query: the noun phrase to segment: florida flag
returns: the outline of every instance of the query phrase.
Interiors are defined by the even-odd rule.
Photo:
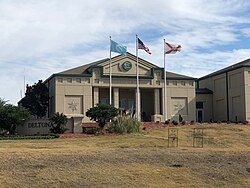
[[[138,49],[144,49],[148,54],[152,54],[151,53],[149,49],[145,44],[144,46],[144,44],[138,37]]]
[[[175,54],[178,50],[180,52],[182,47],[180,46],[182,45],[176,45],[170,44],[164,41],[164,50],[165,54]]]

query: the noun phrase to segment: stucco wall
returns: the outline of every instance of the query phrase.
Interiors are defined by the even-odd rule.
[[[245,119],[248,121],[250,121],[250,68],[244,68],[244,94],[245,102],[244,100],[245,105],[245,109],[244,107],[245,113],[245,117],[246,115]]]
[[[183,120],[188,121],[196,120],[195,110],[196,112],[195,103],[195,86],[194,81],[180,80],[172,80],[168,82],[167,91],[167,115],[168,119],[173,120],[179,120],[179,113],[183,118]]]
[[[248,96],[247,91],[248,93],[248,84],[246,83],[248,80],[248,71],[244,72],[244,68],[239,68],[234,70],[233,70],[203,79],[199,81],[199,88],[207,88],[213,91],[213,103],[212,107],[213,117],[212,119],[216,121],[227,121],[225,120],[234,121],[246,121],[246,113],[249,109],[245,106],[245,100]],[[201,96],[196,96],[199,97]]]
[[[245,102],[244,85],[245,87],[244,80],[244,72],[243,68],[239,69],[238,69],[228,72],[228,94],[229,102],[228,100],[229,106],[229,120],[232,121],[245,121]]]
[[[207,122],[211,120],[212,118],[213,120],[213,110],[212,112],[213,106],[212,107],[213,103],[212,98],[213,98],[212,94],[196,94],[196,102],[203,102],[203,107],[204,121],[208,121]]]

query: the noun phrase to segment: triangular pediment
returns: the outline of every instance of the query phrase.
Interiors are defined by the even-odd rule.
[[[67,70],[53,75],[62,76],[80,76],[92,77],[93,75],[103,77],[109,77],[110,69],[110,62],[109,58],[107,58],[87,64]],[[127,55],[119,55],[111,58],[112,75],[113,77],[122,78],[126,77],[135,78],[137,74],[136,75],[137,58],[134,54],[127,53]],[[140,78],[146,78],[152,79],[156,76],[163,79],[163,73],[164,69],[161,67],[156,66],[156,65],[138,57],[138,61],[139,73]],[[168,80],[169,79],[175,80],[186,79],[190,80],[194,79],[194,78],[170,72],[167,72],[166,76]]]
[[[136,76],[137,59],[136,56],[135,56],[131,54],[126,54],[128,55],[122,55],[111,58],[111,62],[112,74],[114,76]],[[152,69],[159,69],[159,67],[142,59],[138,58],[138,62],[139,74],[141,76],[151,76],[152,74]],[[109,75],[110,69],[110,61],[108,60],[97,65],[98,67],[102,67],[103,71],[103,75]]]

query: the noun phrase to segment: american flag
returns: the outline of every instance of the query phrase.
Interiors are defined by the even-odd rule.
[[[144,44],[138,37],[138,49],[144,49],[148,54],[152,54],[151,53],[149,49],[145,44],[144,46]]]

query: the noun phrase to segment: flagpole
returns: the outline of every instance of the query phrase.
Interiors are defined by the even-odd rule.
[[[164,49],[163,47],[164,51],[163,49],[164,53],[164,95],[163,100],[164,98],[163,102],[164,104],[163,105],[163,109],[164,121],[168,120],[167,119],[167,115],[166,104],[166,70],[165,55],[165,38],[164,41]]]
[[[139,73],[138,58],[138,37],[136,33],[136,57],[137,57],[136,61],[137,59],[136,64],[136,105],[137,103],[136,108],[136,112],[138,121],[140,121],[141,117],[140,119],[140,106],[139,91]]]
[[[112,76],[111,61],[111,35],[110,37],[110,55],[109,70],[109,76],[110,74],[109,81],[109,93],[110,97],[109,102],[110,106],[112,103]]]

